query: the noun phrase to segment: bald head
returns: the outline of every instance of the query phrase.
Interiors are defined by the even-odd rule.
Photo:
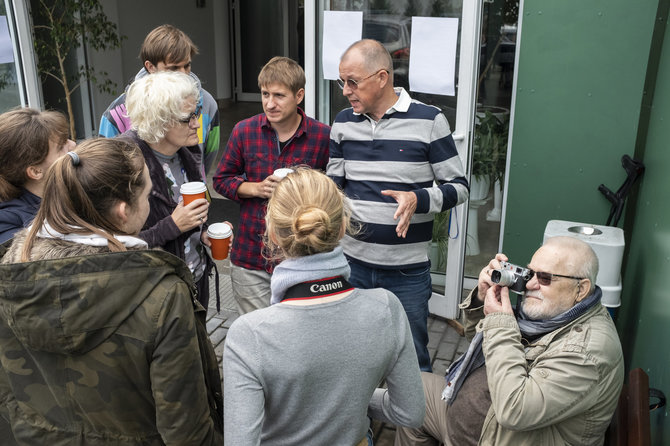
[[[393,78],[393,68],[392,59],[389,53],[381,43],[372,39],[363,39],[353,43],[347,48],[341,58],[342,63],[349,58],[359,58],[367,71],[372,73],[378,70],[385,69],[389,74],[391,82]]]
[[[553,255],[557,256],[557,260],[561,263],[569,274],[578,277],[588,278],[591,283],[591,293],[595,287],[595,283],[599,268],[599,264],[597,256],[590,245],[581,240],[574,237],[564,236],[548,238],[540,249],[553,251]]]

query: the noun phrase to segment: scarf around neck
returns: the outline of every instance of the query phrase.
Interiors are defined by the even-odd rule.
[[[36,235],[41,238],[56,239],[92,246],[97,246],[99,247],[108,246],[109,241],[105,238],[97,234],[81,234],[73,233],[63,234],[57,231],[45,220],[42,226]],[[147,249],[148,246],[146,242],[136,237],[124,235],[115,235],[112,236],[127,248],[132,248]],[[73,229],[83,229],[78,227],[73,227]]]
[[[602,293],[600,287],[596,286],[593,293],[564,312],[548,320],[532,320],[528,319],[521,307],[518,312],[517,321],[522,336],[528,338],[535,338],[561,328],[585,313],[601,301]],[[447,370],[445,378],[446,385],[441,398],[451,405],[464,381],[471,372],[484,365],[485,361],[482,349],[483,333],[480,331],[474,336],[466,353],[456,360]]]
[[[271,305],[281,302],[288,288],[300,283],[320,279],[327,277],[342,276],[347,280],[350,275],[350,267],[343,253],[342,248],[338,246],[333,251],[321,253],[303,257],[285,259],[275,267],[271,279]]]

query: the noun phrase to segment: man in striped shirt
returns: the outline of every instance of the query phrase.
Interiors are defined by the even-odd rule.
[[[352,106],[340,112],[333,123],[330,138],[330,158],[326,172],[343,190],[349,199],[354,219],[362,223],[362,229],[355,237],[345,236],[341,242],[352,269],[350,284],[362,288],[387,288],[400,299],[408,316],[420,367],[423,371],[431,371],[427,329],[428,301],[432,294],[428,256],[434,214],[463,203],[468,197],[468,184],[446,119],[439,109],[411,99],[403,88],[394,89],[392,60],[387,50],[378,41],[366,39],[352,44],[340,59],[338,83]]]

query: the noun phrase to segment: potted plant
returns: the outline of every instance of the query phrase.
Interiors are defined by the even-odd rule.
[[[449,225],[450,209],[448,209],[435,215],[434,219],[430,254],[431,266],[431,271],[440,273],[444,273],[446,268],[447,254],[449,239]]]
[[[497,181],[502,185],[506,164],[506,158],[509,124],[509,114],[507,110],[497,107],[480,107],[477,112],[473,153],[470,200],[484,199],[488,195],[489,187]]]

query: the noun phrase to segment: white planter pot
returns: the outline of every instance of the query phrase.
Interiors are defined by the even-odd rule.
[[[477,201],[486,199],[488,197],[490,186],[490,181],[488,177],[478,177],[472,176],[470,183],[470,201]]]

